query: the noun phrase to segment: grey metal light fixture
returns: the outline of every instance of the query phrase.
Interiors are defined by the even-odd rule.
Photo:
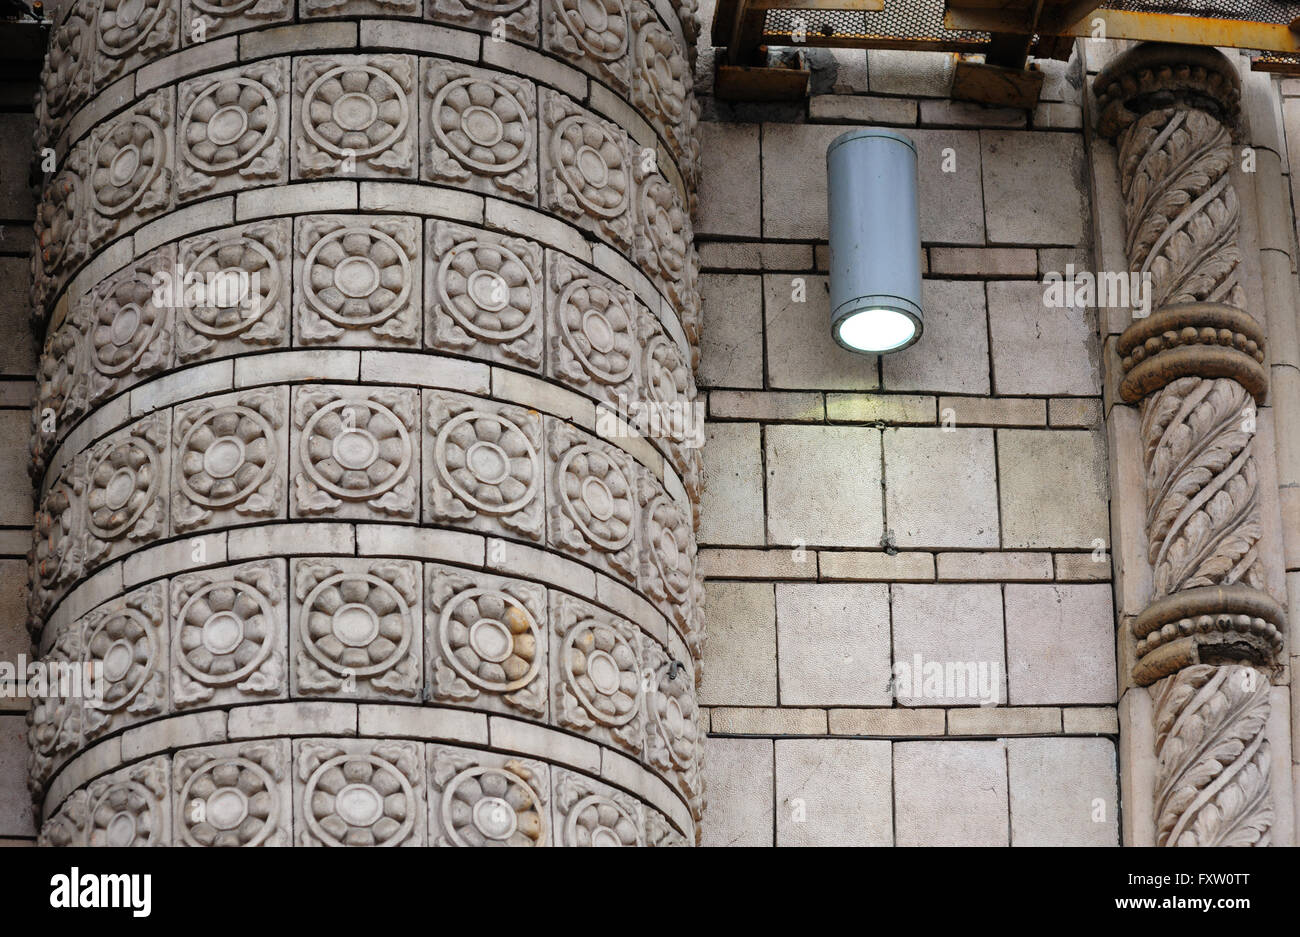
[[[836,138],[827,149],[828,201],[830,237],[830,295],[832,336],[839,345],[857,353],[876,354],[901,350],[919,340],[923,327],[921,257],[917,179],[917,155],[914,143],[904,135],[884,129],[866,128],[851,131]]]

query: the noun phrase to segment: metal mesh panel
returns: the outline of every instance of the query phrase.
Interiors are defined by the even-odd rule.
[[[768,10],[764,25],[764,40],[776,44],[775,40],[788,39],[801,23],[809,39],[825,45],[829,40],[868,40],[872,39],[933,42],[977,46],[989,41],[989,33],[947,30],[943,25],[944,0],[886,0],[882,11]]]
[[[1300,3],[1275,0],[1112,0],[1102,5],[1107,9],[1121,11],[1178,14],[1279,24],[1288,24],[1300,14]]]

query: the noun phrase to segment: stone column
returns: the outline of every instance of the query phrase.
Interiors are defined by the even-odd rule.
[[[1145,526],[1153,588],[1148,606],[1132,621],[1133,683],[1152,688],[1156,765],[1154,800],[1155,842],[1163,846],[1269,845],[1272,818],[1269,746],[1265,736],[1272,676],[1278,672],[1285,613],[1267,591],[1258,547],[1262,532],[1259,483],[1254,453],[1255,407],[1267,391],[1263,310],[1246,310],[1238,235],[1240,205],[1228,171],[1236,157],[1231,144],[1239,109],[1239,81],[1231,64],[1214,49],[1150,44],[1131,49],[1102,71],[1095,84],[1102,135],[1116,141],[1127,228],[1126,254],[1132,270],[1149,276],[1152,313],[1134,320],[1118,340],[1122,372],[1117,393],[1124,402],[1140,404],[1141,452],[1115,453],[1115,459],[1142,459],[1146,491]]]
[[[38,147],[58,162],[46,176],[34,261],[33,316],[45,336],[31,446],[39,510],[32,556],[31,630],[38,654],[49,663],[93,662],[103,693],[38,700],[30,712],[31,782],[45,842],[132,845],[676,845],[696,842],[703,804],[696,686],[704,607],[693,532],[701,482],[693,372],[701,317],[690,215],[699,162],[688,60],[696,30],[693,4],[643,0],[300,0],[97,0],[67,0],[58,12],[39,105]]]

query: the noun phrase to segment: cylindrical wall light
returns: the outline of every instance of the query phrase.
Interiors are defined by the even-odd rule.
[[[914,143],[902,134],[882,129],[855,129],[836,138],[827,150],[828,197],[830,240],[830,298],[832,335],[837,343],[850,351],[871,354],[902,350],[918,340],[923,328],[921,257],[917,179],[917,155]]]

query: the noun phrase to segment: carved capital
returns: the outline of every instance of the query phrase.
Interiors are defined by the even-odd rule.
[[[1239,129],[1240,82],[1232,63],[1214,48],[1162,43],[1146,43],[1135,47],[1114,60],[1101,71],[1094,84],[1099,113],[1099,133],[1108,138],[1114,138],[1146,112],[1161,108],[1198,109],[1213,114],[1235,137]]]

